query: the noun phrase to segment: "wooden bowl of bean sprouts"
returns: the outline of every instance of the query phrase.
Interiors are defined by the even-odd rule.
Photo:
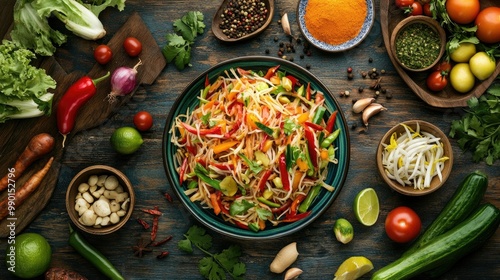
[[[421,120],[410,120],[398,124],[390,129],[381,139],[377,149],[376,158],[378,170],[379,174],[390,187],[399,193],[410,196],[419,196],[431,193],[442,187],[448,178],[451,172],[453,164],[453,153],[451,145],[447,137],[439,128],[432,124]]]

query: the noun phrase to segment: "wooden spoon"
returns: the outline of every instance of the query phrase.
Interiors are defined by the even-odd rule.
[[[215,36],[220,40],[224,42],[235,42],[244,40],[252,38],[256,36],[265,30],[271,22],[274,14],[275,5],[274,4],[274,0],[262,0],[265,4],[268,10],[268,14],[264,23],[261,27],[251,33],[245,35],[238,38],[230,38],[225,34],[222,31],[219,27],[222,21],[221,13],[222,15],[225,8],[231,0],[224,0],[215,14],[212,23],[212,31]]]

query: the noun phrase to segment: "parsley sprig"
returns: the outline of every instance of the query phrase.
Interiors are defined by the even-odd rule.
[[[239,246],[233,245],[219,253],[214,254],[209,251],[212,246],[212,237],[206,233],[206,230],[193,224],[184,235],[185,239],[179,241],[178,246],[182,251],[189,253],[193,253],[193,245],[206,254],[207,256],[201,259],[198,266],[201,275],[210,280],[215,280],[226,279],[226,275],[228,274],[235,280],[243,279],[243,276],[246,272],[246,267],[244,263],[240,262],[241,250]]]
[[[484,159],[488,165],[492,165],[496,160],[500,158],[500,83],[496,83],[489,87],[485,94],[478,98],[474,97],[468,101],[468,108],[465,115],[459,120],[452,121],[451,128],[449,135],[453,138],[458,138],[457,142],[460,148],[464,151],[468,150],[473,152],[473,161],[478,162]]]

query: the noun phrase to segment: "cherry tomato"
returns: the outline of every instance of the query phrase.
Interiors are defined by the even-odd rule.
[[[438,70],[433,72],[427,77],[426,82],[428,88],[433,91],[440,91],[444,89],[447,85],[448,83],[447,76],[447,72],[441,71]]]
[[[455,22],[459,24],[468,24],[474,21],[480,10],[480,5],[479,0],[446,0],[446,10],[450,18]]]
[[[476,18],[475,23],[477,27],[476,35],[479,40],[484,43],[495,43],[500,42],[500,7],[494,7],[492,6],[481,10]]]
[[[395,5],[400,8],[406,8],[411,6],[415,1],[413,0],[395,0]]]
[[[423,6],[423,14],[427,16],[432,17],[432,12],[430,7],[430,3],[425,3]]]
[[[431,69],[434,71],[445,71],[443,72],[449,73],[452,67],[449,61],[443,60],[437,64]]]
[[[142,49],[142,44],[137,38],[133,37],[127,37],[124,42],[123,45],[124,48],[128,55],[133,57],[137,56],[141,53]]]
[[[414,16],[418,15],[422,15],[423,13],[423,9],[422,5],[418,2],[415,2],[411,4],[411,5],[408,9],[410,15]]]
[[[111,60],[112,56],[112,51],[110,47],[106,45],[102,44],[102,45],[97,46],[95,50],[94,51],[94,57],[97,62],[103,65],[106,64]]]
[[[386,233],[390,239],[396,242],[401,243],[405,243],[410,241],[417,237],[420,232],[421,228],[421,221],[418,215],[411,208],[404,206],[400,206],[390,211],[385,221],[385,227]]]
[[[153,123],[153,119],[151,114],[145,111],[139,111],[134,115],[133,122],[136,127],[139,131],[146,131],[150,129],[152,127]]]

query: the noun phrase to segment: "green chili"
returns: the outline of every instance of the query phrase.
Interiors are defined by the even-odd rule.
[[[198,184],[197,181],[190,181],[190,182],[187,187],[188,189],[192,189],[196,188]]]
[[[277,132],[273,129],[259,122],[255,122],[256,126],[260,129],[265,133],[270,136],[274,138],[277,138]]]
[[[320,146],[323,148],[327,148],[336,140],[340,133],[340,128],[339,128],[329,135],[322,141]]]
[[[107,277],[114,280],[120,280],[125,279],[112,264],[105,256],[94,247],[90,244],[76,231],[70,226],[69,244],[81,255],[90,262],[102,273]]]
[[[255,223],[252,223],[248,224],[249,229],[255,232],[258,232],[260,229],[259,225],[256,221]]]
[[[300,205],[298,209],[299,212],[301,213],[305,213],[311,205],[312,203],[319,193],[322,187],[320,186],[322,185],[317,185],[312,187],[304,200]]]
[[[266,199],[263,197],[258,197],[257,200],[262,203],[266,204],[268,206],[275,208],[279,208],[281,205],[277,203],[275,203]]]
[[[316,124],[320,124],[320,123],[323,118],[324,113],[326,112],[326,108],[324,107],[318,107],[313,117],[313,118],[312,122]]]
[[[198,163],[195,166],[194,172],[200,179],[214,188],[218,190],[221,190],[220,185],[220,181],[213,179],[208,176],[208,172],[203,166]]]

